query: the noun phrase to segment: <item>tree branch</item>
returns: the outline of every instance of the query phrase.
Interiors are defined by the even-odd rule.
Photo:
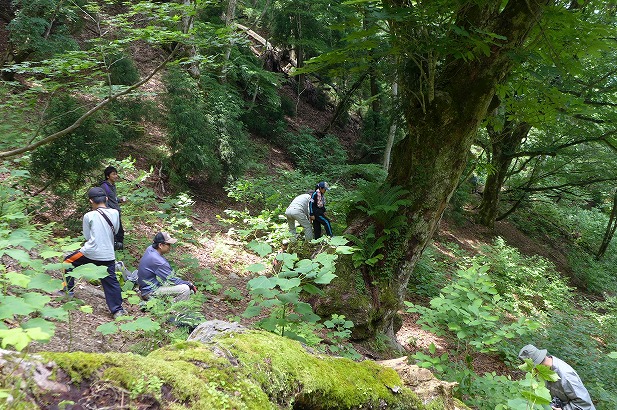
[[[50,135],[35,143],[30,144],[24,147],[8,151],[0,152],[0,159],[13,157],[33,150],[43,145],[49,144],[57,139],[70,133],[76,129],[87,119],[111,102],[122,96],[128,94],[146,83],[172,59],[179,47],[179,43],[178,42],[168,57],[147,76],[145,78],[124,90],[117,93],[105,99],[86,112],[71,125],[64,129]]]

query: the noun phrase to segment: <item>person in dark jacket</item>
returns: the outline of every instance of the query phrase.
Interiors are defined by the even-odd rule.
[[[556,407],[551,403],[552,410],[595,410],[595,407],[586,388],[583,384],[581,379],[575,370],[567,363],[554,356],[548,355],[546,349],[540,349],[530,344],[523,347],[520,351],[518,356],[520,360],[531,359],[535,365],[545,365],[555,372],[559,377],[558,381],[551,382],[546,380],[546,386],[550,393],[554,403],[556,398],[562,403],[560,407]]]
[[[326,201],[325,194],[329,189],[327,182],[322,181],[317,184],[315,190],[311,196],[309,203],[309,211],[310,219],[313,225],[314,238],[318,240],[321,236],[321,229],[323,225],[327,235],[331,237],[333,236],[330,220],[325,216],[326,210]]]
[[[158,232],[155,236],[152,244],[146,250],[140,261],[138,268],[138,283],[142,298],[147,300],[152,296],[170,295],[174,296],[174,301],[188,300],[192,292],[196,293],[197,289],[191,282],[183,280],[174,275],[173,270],[164,255],[170,252],[172,245],[178,241],[173,238],[166,232]]]
[[[119,178],[118,172],[116,168],[112,166],[108,166],[104,171],[105,180],[101,181],[100,187],[105,191],[107,198],[107,207],[113,209],[117,210],[121,215],[120,202],[124,202],[124,198],[119,198],[117,195],[116,186],[116,182]],[[116,242],[124,243],[124,230],[120,219],[120,226],[116,238]],[[122,249],[124,245],[121,245],[118,249]]]

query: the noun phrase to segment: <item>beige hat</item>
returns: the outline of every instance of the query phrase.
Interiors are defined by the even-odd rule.
[[[521,349],[518,356],[520,360],[531,359],[536,366],[543,362],[547,355],[547,349],[537,349],[534,345],[528,344]]]
[[[156,243],[162,243],[173,244],[177,242],[177,239],[172,238],[167,232],[160,232],[155,235],[153,242]]]

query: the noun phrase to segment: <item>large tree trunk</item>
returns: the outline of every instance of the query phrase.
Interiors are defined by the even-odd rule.
[[[388,183],[408,189],[411,204],[401,211],[409,223],[399,234],[388,239],[381,266],[373,271],[373,282],[378,288],[379,301],[367,296],[363,299],[371,306],[357,307],[354,297],[362,292],[358,288],[358,271],[340,262],[337,295],[331,295],[330,300],[348,298],[342,307],[350,310],[357,330],[354,337],[370,337],[378,332],[393,337],[398,329],[397,312],[402,306],[410,276],[415,265],[430,240],[465,167],[466,157],[480,123],[485,117],[497,85],[511,71],[513,63],[508,53],[521,47],[531,27],[537,22],[542,11],[551,1],[510,0],[500,13],[499,9],[501,2],[490,2],[481,7],[476,3],[467,3],[457,12],[455,25],[469,32],[495,33],[508,38],[492,44],[489,55],[479,54],[473,60],[451,59],[436,66],[440,70],[435,77],[435,98],[428,103],[428,98],[417,98],[418,94],[430,91],[425,88],[418,91],[413,58],[402,62],[402,68],[399,72],[399,82],[408,135],[394,148]],[[405,50],[416,29],[412,20],[391,22],[394,46]],[[357,216],[350,226],[356,235],[367,227],[368,217]],[[397,7],[408,7],[406,1],[397,0],[388,2]],[[327,311],[322,304],[317,311],[323,315]],[[341,289],[341,282],[348,284],[346,290]]]
[[[479,223],[493,229],[498,212],[498,208],[501,190],[508,174],[509,169],[515,154],[531,129],[531,125],[524,122],[520,123],[508,122],[507,121],[502,130],[498,132],[491,128],[487,129],[490,138],[491,150],[491,163],[493,171],[487,178],[477,218]]]

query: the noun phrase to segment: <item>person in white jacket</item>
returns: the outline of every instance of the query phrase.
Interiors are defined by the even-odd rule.
[[[296,233],[296,220],[304,229],[305,240],[309,241],[313,239],[313,230],[309,215],[309,203],[311,196],[310,194],[301,194],[294,198],[293,200],[287,208],[285,214],[288,224],[290,234],[295,237]]]

